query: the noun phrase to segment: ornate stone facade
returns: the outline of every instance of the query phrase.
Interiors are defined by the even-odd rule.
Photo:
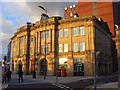
[[[120,89],[120,27],[116,29],[116,35],[115,39],[116,43],[117,53],[118,59],[117,57],[118,61],[118,66],[119,78],[119,84],[118,82],[119,86]]]
[[[107,26],[102,20],[98,20],[97,18],[92,16],[87,16],[89,17],[81,17],[66,19],[61,19],[61,17],[50,17],[46,22],[43,20],[39,21],[34,24],[30,23],[28,23],[24,26],[19,28],[12,38],[11,40],[12,44],[11,65],[11,69],[15,74],[21,68],[26,74],[30,74],[34,72],[34,67],[38,74],[42,75],[43,73],[44,67],[43,69],[44,64],[43,62],[44,58],[45,42],[45,32],[46,34],[46,53],[47,53],[46,57],[46,61],[47,75],[55,75],[58,68],[60,68],[65,67],[67,71],[67,75],[76,75],[93,76],[94,74],[94,59],[93,54],[95,51],[99,51],[100,53],[97,57],[97,74],[99,75],[103,75],[107,73],[111,73],[112,72],[111,51],[110,44],[111,46],[111,33],[110,33],[108,28],[104,27]]]

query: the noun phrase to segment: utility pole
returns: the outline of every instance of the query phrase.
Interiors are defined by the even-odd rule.
[[[36,36],[34,36],[34,67],[33,78],[36,78],[36,72],[35,68],[36,58]]]
[[[47,6],[46,9],[44,7],[40,6],[37,6],[46,12],[44,13],[46,14],[42,14],[42,18],[45,18],[45,49],[44,53],[45,51],[44,58],[44,79],[46,79],[46,28],[47,22],[47,18],[49,18],[47,14]]]

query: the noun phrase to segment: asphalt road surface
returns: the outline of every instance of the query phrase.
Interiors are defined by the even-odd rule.
[[[16,89],[20,90],[24,90],[22,89],[27,90],[65,90],[63,89],[48,83],[43,83],[45,84],[25,84],[21,85],[23,84],[19,85],[9,85],[8,88],[4,89],[5,90],[18,90]]]
[[[18,85],[20,84],[14,85],[9,85],[8,88],[4,89],[5,90],[17,90],[17,89],[21,90],[25,89],[26,90],[30,89],[31,90],[81,90],[85,89],[86,90],[85,88],[89,86],[94,84],[93,81],[94,83],[94,79],[85,79],[87,80],[82,80],[75,82],[64,84],[60,83],[62,84],[52,84],[48,83],[34,84],[22,84]],[[114,82],[118,81],[118,77],[119,76],[115,75],[111,77],[107,77],[99,78],[97,79],[97,83],[103,83]]]
[[[93,85],[94,85],[94,79],[85,79],[87,80],[82,80],[72,83],[64,84],[67,86],[75,90],[82,90],[87,87]],[[114,82],[118,81],[118,77],[119,76],[115,75],[111,77],[106,77],[97,79],[97,84],[101,83],[105,84],[104,83]]]

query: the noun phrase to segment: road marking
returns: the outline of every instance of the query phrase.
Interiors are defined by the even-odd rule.
[[[55,84],[51,84],[53,85],[61,88],[65,90],[75,90],[71,88],[62,84],[58,83],[53,83]]]

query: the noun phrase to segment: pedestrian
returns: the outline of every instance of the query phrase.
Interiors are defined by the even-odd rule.
[[[9,69],[7,72],[7,82],[9,83],[11,79],[11,75],[12,73]]]
[[[6,69],[3,73],[3,78],[2,83],[4,83],[5,82],[6,84],[6,74],[7,76]]]
[[[18,83],[19,82],[20,84],[20,78],[23,83],[23,71],[21,70],[20,69],[18,73],[19,79]]]

